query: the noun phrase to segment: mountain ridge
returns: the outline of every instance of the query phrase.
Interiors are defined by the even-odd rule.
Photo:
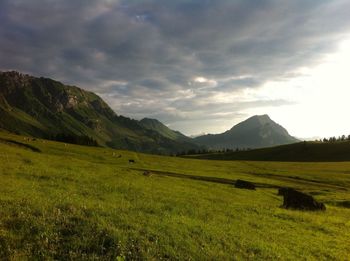
[[[48,138],[62,133],[72,135],[82,135],[91,137],[97,141],[100,145],[120,149],[126,149],[144,152],[163,154],[171,154],[192,149],[198,149],[200,146],[193,143],[180,143],[175,140],[170,139],[153,130],[143,127],[138,121],[116,114],[99,96],[92,92],[87,91],[75,86],[65,85],[57,81],[48,78],[36,77],[12,71],[10,72],[0,72],[0,128],[19,134],[29,135],[35,137]]]
[[[141,125],[142,125],[146,128],[157,131],[159,133],[171,139],[188,142],[193,140],[189,137],[188,137],[180,132],[175,130],[173,130],[168,127],[158,120],[157,119],[147,118],[148,117],[144,118],[139,121]]]
[[[171,129],[156,119],[146,118],[139,121],[116,114],[98,95],[75,86],[67,85],[51,79],[42,77],[36,77],[14,71],[9,72],[0,72],[0,128],[14,133],[43,138],[50,138],[54,136],[79,135],[90,137],[100,145],[118,149],[122,149],[161,154],[175,154],[190,151],[197,151],[205,148],[214,150],[230,148],[260,148],[297,142],[297,139],[289,135],[287,131],[280,125],[271,120],[268,115],[255,115],[220,134],[208,134],[193,138],[188,137],[180,132]]]

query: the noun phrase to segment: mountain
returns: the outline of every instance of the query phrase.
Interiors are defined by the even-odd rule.
[[[140,124],[144,127],[146,128],[157,132],[163,136],[168,138],[172,140],[183,142],[193,142],[191,138],[188,137],[181,133],[182,132],[172,130],[156,119],[145,118],[141,120],[140,119]]]
[[[298,142],[298,140],[288,134],[287,130],[270,119],[268,115],[256,115],[236,125],[226,132],[219,134],[210,134],[198,137],[194,139],[197,144],[204,145],[212,149],[223,149],[228,148],[232,149],[241,148],[256,148],[267,147]]]
[[[45,138],[60,136],[87,136],[92,138],[100,145],[114,148],[161,154],[170,154],[199,148],[198,145],[188,142],[181,142],[153,129],[144,127],[144,123],[118,115],[97,95],[74,86],[69,86],[47,78],[39,78],[15,72],[0,72],[0,128],[19,134]]]
[[[175,131],[169,128],[165,125],[156,119],[145,118],[139,121],[140,125],[149,130],[155,131],[156,132],[166,138],[176,142],[183,148],[182,152],[185,151],[196,150],[196,151],[204,148],[204,146],[200,146],[194,147],[194,143],[193,139],[186,136],[180,132],[179,131]]]

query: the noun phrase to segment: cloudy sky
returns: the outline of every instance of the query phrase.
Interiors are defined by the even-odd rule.
[[[292,135],[299,137],[326,136],[350,134],[350,27],[350,0],[191,0],[98,0],[0,0],[0,70],[16,70],[38,76],[49,77],[96,92],[109,103],[116,113],[138,119],[145,117],[157,118],[172,128],[189,135],[201,133],[217,133],[229,129],[236,123],[255,114],[269,114],[271,118],[286,127]]]

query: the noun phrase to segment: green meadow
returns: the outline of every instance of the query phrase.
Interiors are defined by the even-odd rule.
[[[0,133],[0,260],[222,260],[350,260],[350,162],[335,162],[329,163],[309,162],[222,161],[189,159],[151,155],[101,148],[80,146]],[[281,209],[282,198],[276,194],[279,186],[292,187],[311,194],[318,200],[326,204],[326,212],[311,212]],[[259,184],[256,191],[237,189],[231,184],[237,179],[243,179]],[[144,175],[145,170],[150,171],[150,175]],[[133,159],[136,163],[129,163],[129,159]]]

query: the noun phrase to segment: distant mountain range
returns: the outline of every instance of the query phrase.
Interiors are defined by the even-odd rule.
[[[13,72],[0,72],[0,128],[14,133],[36,137],[47,138],[62,135],[88,136],[97,141],[100,146],[105,146],[114,148],[161,154],[173,154],[190,150],[201,150],[205,148],[215,149],[245,147],[256,148],[297,142],[298,140],[290,136],[284,128],[274,122],[266,115],[253,117],[241,123],[224,133],[216,135],[204,135],[193,139],[169,128],[162,123],[155,119],[144,118],[140,122],[117,114],[97,95],[74,86],[69,86],[47,78],[39,78],[12,71]]]
[[[227,148],[231,149],[242,148],[256,148],[267,147],[298,142],[298,139],[293,137],[281,126],[270,119],[268,115],[262,115],[260,116],[256,115],[236,125],[226,132],[219,134],[210,134],[197,137],[194,139],[197,144],[205,145],[211,149],[222,149]]]

